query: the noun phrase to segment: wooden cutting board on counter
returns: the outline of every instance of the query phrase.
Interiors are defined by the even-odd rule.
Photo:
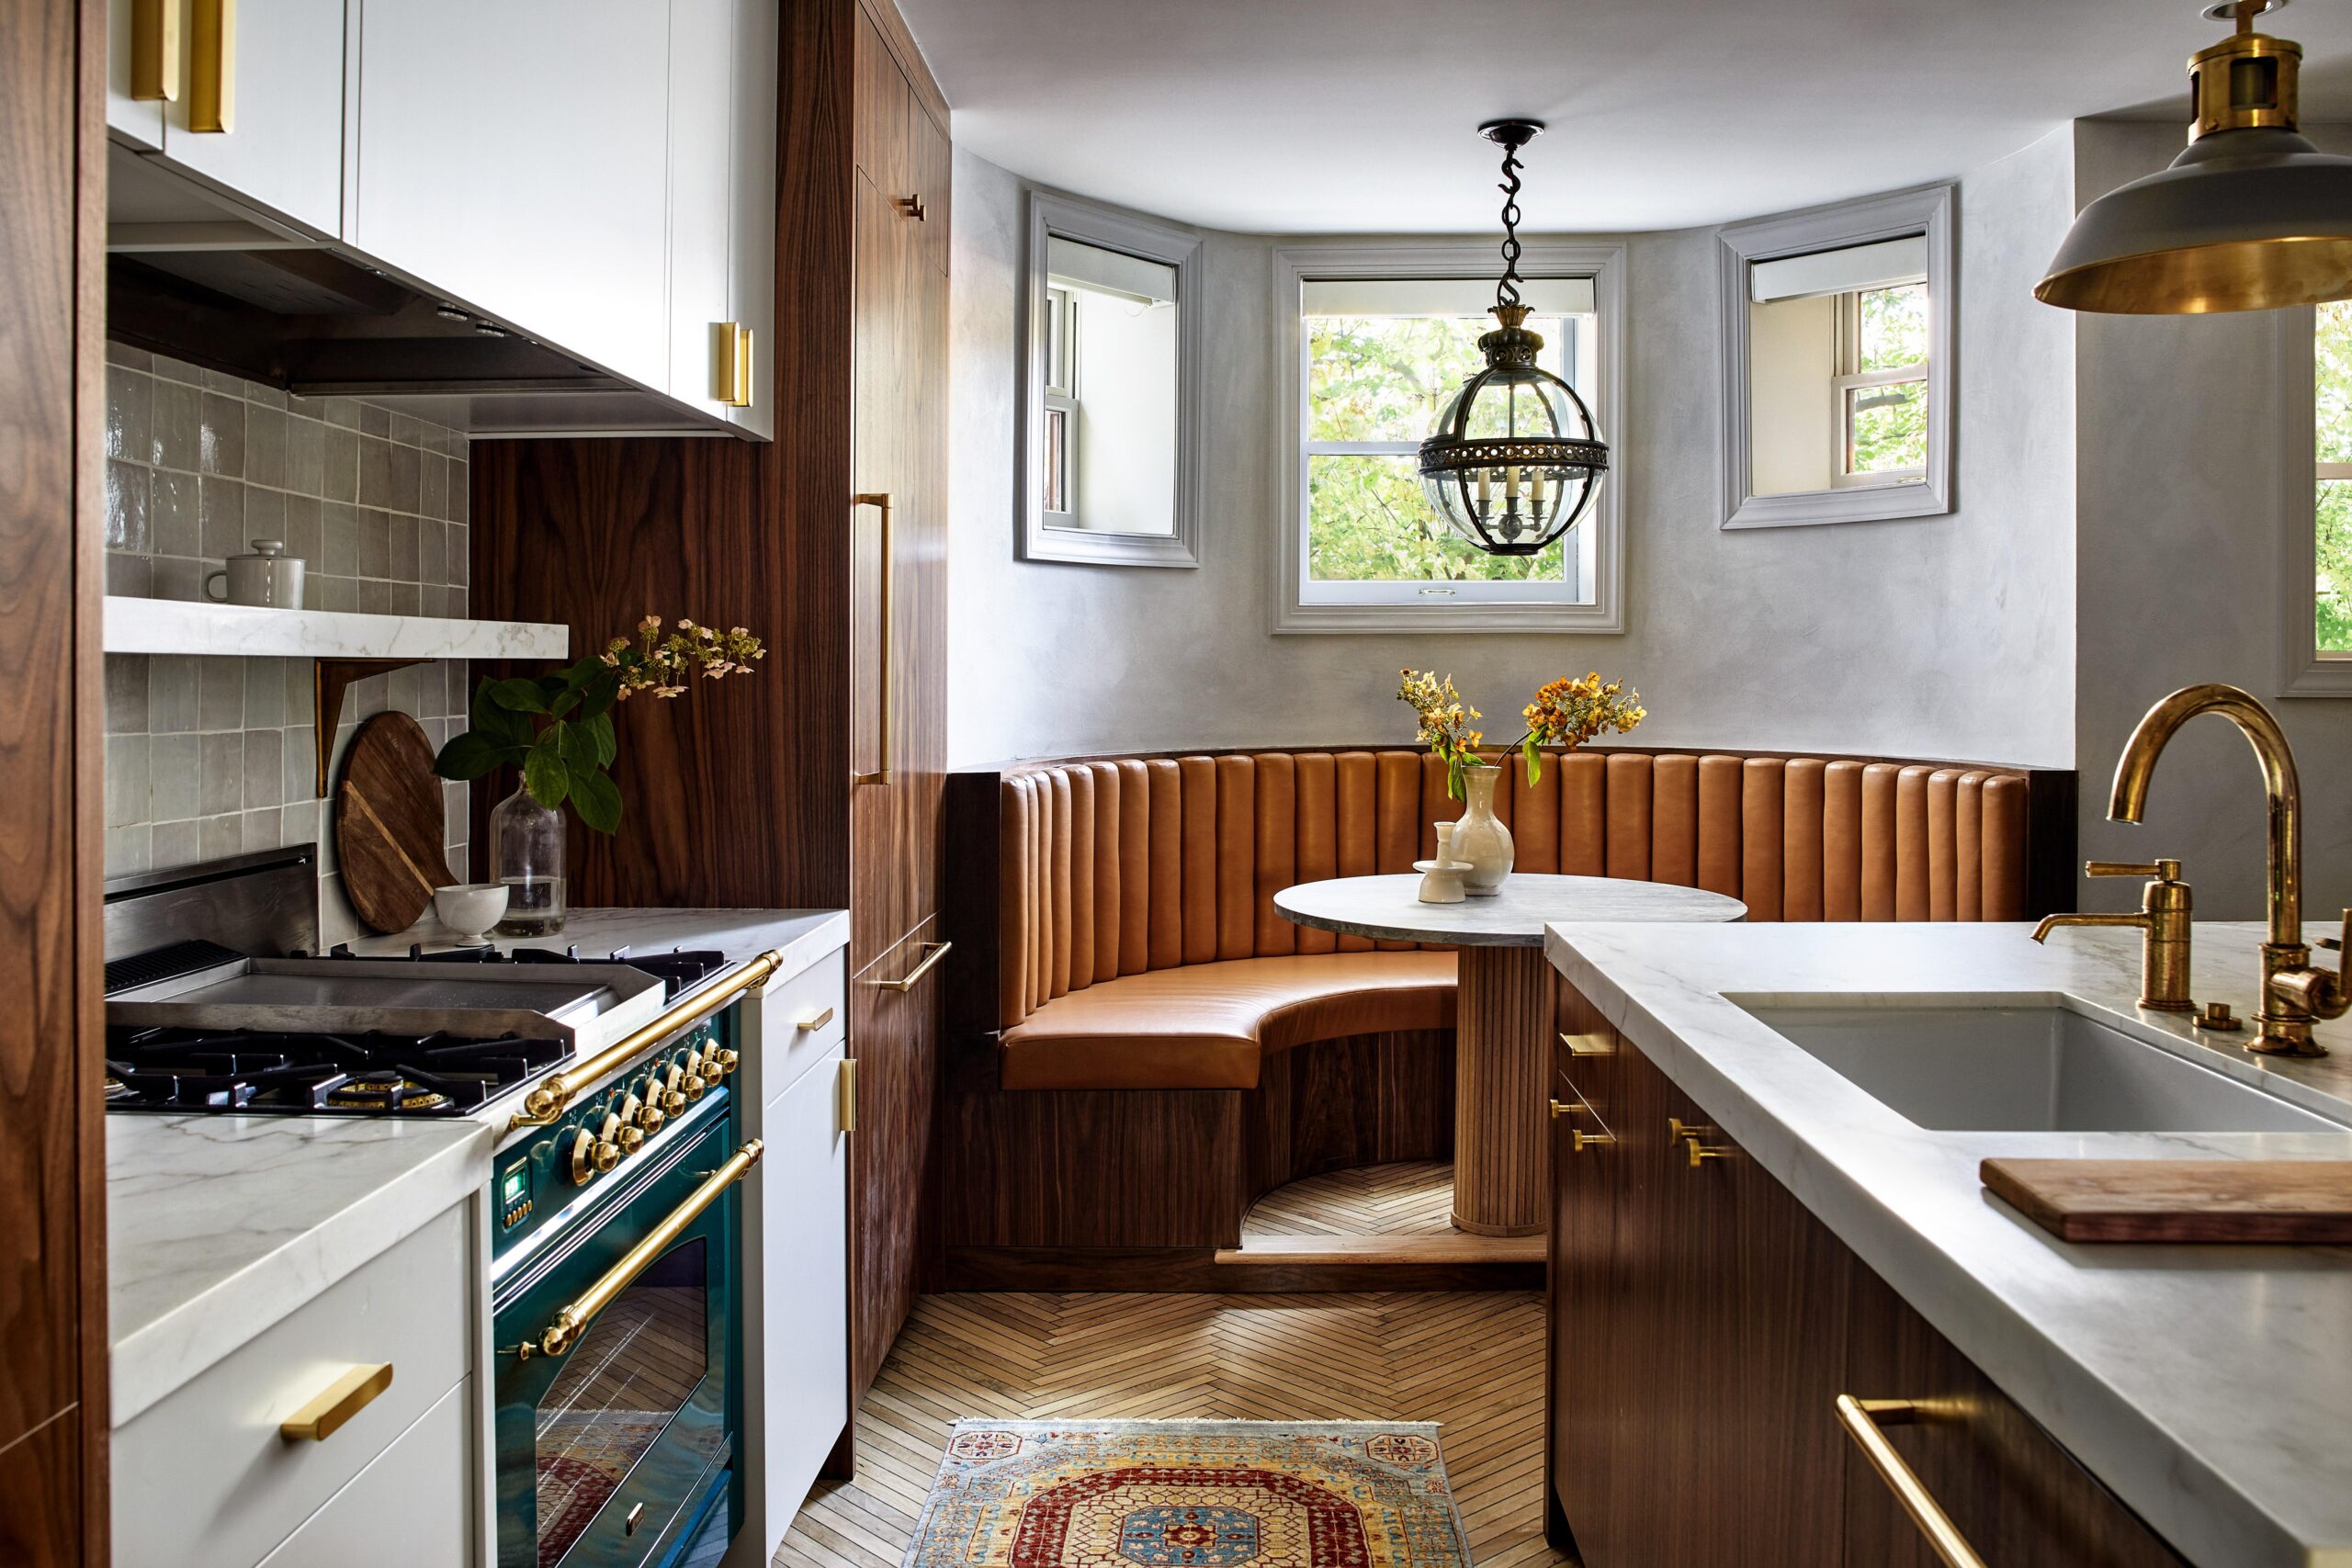
[[[361,724],[345,755],[336,799],[335,841],[345,895],[361,919],[378,932],[399,931],[415,923],[429,906],[435,889],[458,882],[447,867],[443,783],[433,771],[435,751],[423,728],[407,714],[388,711]]]
[[[1983,1161],[1979,1171],[1984,1186],[2058,1237],[2072,1242],[2211,1243],[2352,1245],[2352,1161],[2225,1161],[2159,1159],[1996,1158]]]

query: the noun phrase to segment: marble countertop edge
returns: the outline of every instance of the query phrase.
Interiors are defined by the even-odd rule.
[[[1727,999],[1870,994],[1833,984],[1712,987],[1657,961],[1584,953],[1609,928],[1553,926],[1546,947],[1555,965],[1657,1067],[1708,1111],[1729,1135],[2027,1411],[2193,1561],[2221,1568],[2352,1563],[2352,1535],[2345,1513],[2309,1490],[2276,1487],[2259,1455],[2240,1455],[2210,1432],[2183,1431],[2083,1358],[2027,1302],[1986,1280],[1962,1252],[2001,1249],[2029,1259],[2081,1252],[2046,1236],[1980,1189],[1973,1168],[1983,1154],[2047,1152],[2048,1134],[1942,1134],[1916,1128]],[[2085,998],[2057,983],[1954,985],[1942,991],[1888,985],[1883,994],[1913,1002],[1945,997]],[[2115,1152],[2198,1154],[2182,1134],[2096,1134]],[[2262,1085],[2287,1099],[2344,1115],[2345,1102],[2309,1085],[2274,1078]],[[2098,1248],[2095,1263],[2103,1269],[2178,1258],[2183,1248]],[[2233,1249],[2233,1260],[2256,1266],[2326,1255],[2318,1249]],[[2267,1149],[2336,1152],[2335,1134],[2272,1134]],[[1684,1040],[1697,1008],[1723,1036],[1702,1050]],[[1873,1181],[1860,1165],[1900,1160],[1909,1183]],[[1662,1018],[1639,994],[1664,984],[1677,1016]],[[2088,1010],[2103,1021],[2146,1022],[2094,1002]],[[1785,1053],[1767,1065],[1743,1060],[1747,1051]],[[1834,1150],[1818,1143],[1825,1122],[1838,1133]],[[2251,1062],[2240,1077],[2271,1077]],[[2241,1325],[2223,1324],[2215,1332],[2242,1335]]]

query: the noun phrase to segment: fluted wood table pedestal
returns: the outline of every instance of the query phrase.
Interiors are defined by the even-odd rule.
[[[1456,1045],[1456,1102],[1453,1225],[1464,1231],[1503,1237],[1539,1234],[1547,1225],[1550,1186],[1548,1120],[1550,1044],[1554,1017],[1552,972],[1542,948],[1546,924],[1574,921],[1724,922],[1744,919],[1747,908],[1737,899],[1699,889],[1623,879],[1530,874],[1511,875],[1498,895],[1447,904],[1419,903],[1418,874],[1352,877],[1295,886],[1275,895],[1275,907],[1299,924],[1375,939],[1455,946],[1459,951]]]

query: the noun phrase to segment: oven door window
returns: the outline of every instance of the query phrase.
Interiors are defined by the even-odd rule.
[[[692,1399],[709,1369],[709,1245],[699,1238],[673,1249],[651,1266],[595,1318],[537,1405],[535,1437],[539,1568],[555,1568]]]

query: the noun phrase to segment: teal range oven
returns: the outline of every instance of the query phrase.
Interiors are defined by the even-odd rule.
[[[740,1179],[761,1155],[758,1143],[740,1144],[733,1100],[718,1060],[732,1067],[736,1010],[732,1007],[661,1047],[654,1055],[497,1157],[492,1193],[497,1563],[503,1568],[694,1568],[718,1561],[741,1516]]]

